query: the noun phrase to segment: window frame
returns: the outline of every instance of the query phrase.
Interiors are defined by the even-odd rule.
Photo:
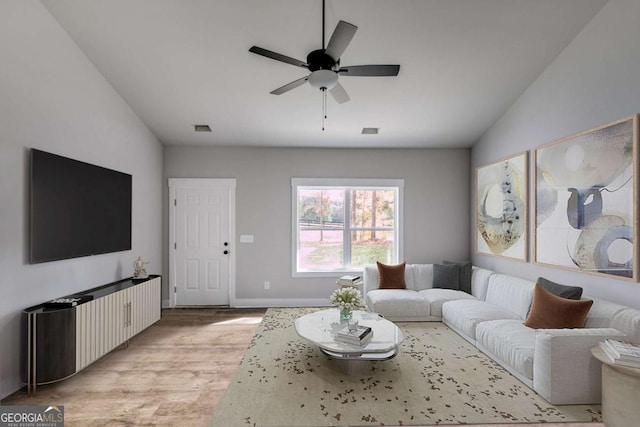
[[[403,257],[404,218],[403,214],[404,192],[404,179],[388,179],[334,178],[291,178],[291,190],[292,233],[291,237],[292,247],[291,257],[292,265],[292,277],[339,277],[346,274],[362,272],[362,268],[356,268],[352,267],[328,271],[308,271],[302,270],[298,271],[299,221],[298,191],[300,187],[323,187],[350,190],[362,190],[381,189],[394,190],[396,194],[394,217],[394,234],[395,256],[394,263],[398,263]],[[351,260],[351,232],[353,231],[351,223],[351,216],[346,205],[345,214],[343,249],[343,260]]]

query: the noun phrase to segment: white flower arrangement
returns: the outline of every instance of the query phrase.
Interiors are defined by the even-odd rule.
[[[362,294],[358,289],[351,287],[347,287],[338,289],[333,292],[330,297],[330,301],[333,306],[337,307],[341,310],[346,309],[353,310],[363,306]]]

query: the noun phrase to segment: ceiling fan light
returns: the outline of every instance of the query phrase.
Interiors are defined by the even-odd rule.
[[[338,80],[338,76],[336,72],[330,70],[320,69],[322,70],[317,70],[311,73],[308,79],[309,84],[316,89],[325,89],[329,90],[333,88],[336,84]]]

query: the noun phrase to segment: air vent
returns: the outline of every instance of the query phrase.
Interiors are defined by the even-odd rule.
[[[194,128],[195,132],[211,132],[211,129],[209,125],[205,125],[199,124],[201,125],[194,125]]]
[[[370,127],[366,127],[362,129],[362,134],[367,135],[374,135],[379,133],[379,128]]]

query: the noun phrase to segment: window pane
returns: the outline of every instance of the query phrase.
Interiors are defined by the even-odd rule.
[[[328,190],[318,189],[301,189],[298,194],[299,211],[299,221],[301,229],[308,228],[325,228],[342,229],[344,226],[344,190],[336,190],[332,189]]]
[[[343,230],[299,230],[299,248],[298,269],[307,270],[326,270],[339,269],[343,268]]]
[[[392,190],[353,190],[351,194],[351,228],[394,227],[395,192]]]
[[[387,264],[395,262],[394,249],[394,232],[390,230],[381,231],[379,230],[359,230],[351,232],[352,256],[351,263],[352,267],[362,267],[367,264],[373,264],[377,261]]]

